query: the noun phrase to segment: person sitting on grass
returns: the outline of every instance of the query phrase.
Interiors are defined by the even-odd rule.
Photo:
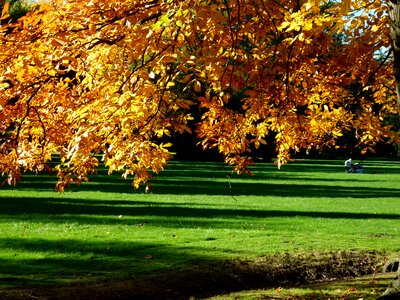
[[[346,168],[346,172],[352,172],[353,168],[352,160],[351,158],[347,160],[346,160],[344,164],[344,165]]]
[[[350,159],[346,160],[344,164],[346,168],[346,172],[349,173],[364,173],[364,169],[361,163],[357,163],[353,164],[352,161],[351,157]]]

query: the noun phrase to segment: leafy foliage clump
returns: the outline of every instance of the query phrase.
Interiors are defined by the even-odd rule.
[[[383,1],[272,1],[266,5],[264,1],[172,1],[153,1],[55,0],[42,3],[17,20],[9,20],[25,13],[25,2],[6,3],[2,8],[0,32],[0,169],[12,185],[20,178],[21,169],[39,171],[46,169],[47,163],[55,153],[61,154],[61,162],[56,168],[59,179],[56,189],[61,191],[72,182],[81,182],[97,169],[99,162],[96,154],[100,154],[110,172],[119,171],[125,177],[132,176],[136,188],[154,174],[162,170],[172,156],[169,149],[173,135],[183,133],[196,133],[201,146],[206,149],[214,148],[239,173],[247,172],[251,163],[250,152],[268,144],[274,146],[279,163],[285,163],[294,152],[344,145],[338,142],[350,133],[363,154],[373,150],[377,142],[394,143],[400,139],[388,119],[398,113],[390,53],[377,60],[376,53],[390,47],[389,22]]]

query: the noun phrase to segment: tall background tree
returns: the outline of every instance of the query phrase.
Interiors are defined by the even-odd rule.
[[[400,2],[395,0],[390,0],[388,6],[389,4],[390,27],[391,36],[392,40],[393,47],[394,65],[394,75],[396,82],[396,89],[399,106],[400,106]],[[400,119],[400,114],[399,117]]]
[[[273,143],[279,161],[284,162],[294,153],[303,149],[307,150],[339,147],[344,135],[351,133],[362,153],[372,152],[377,142],[392,143],[399,141],[399,135],[387,120],[398,112],[393,76],[393,62],[388,54],[377,59],[377,52],[391,45],[386,4],[380,1],[369,1],[267,0],[247,1],[243,0],[191,1],[156,0],[140,1],[69,0],[45,2],[14,22],[10,21],[7,6],[2,11],[0,33],[0,168],[9,183],[14,184],[23,170],[43,171],[54,153],[60,154],[60,163],[56,167],[59,178],[57,189],[63,190],[66,184],[83,181],[97,168],[99,153],[110,172],[119,171],[126,177],[133,176],[133,186],[137,187],[164,167],[172,156],[169,150],[171,137],[176,133],[196,133],[203,148],[215,148],[228,164],[232,164],[237,172],[245,172],[251,163],[250,152],[267,143]],[[190,125],[195,116],[197,121],[195,129]]]

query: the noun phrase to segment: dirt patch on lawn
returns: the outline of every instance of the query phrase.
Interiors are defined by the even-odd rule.
[[[236,291],[276,287],[292,287],[314,282],[319,282],[352,277],[352,278],[379,272],[386,260],[382,253],[372,252],[336,252],[334,253],[320,253],[304,255],[283,254],[271,256],[255,260],[215,262],[198,264],[186,269],[175,270],[168,272],[133,278],[122,282],[106,282],[88,286],[80,285],[57,287],[46,287],[27,289],[16,289],[0,291],[0,299],[175,299],[204,298]]]

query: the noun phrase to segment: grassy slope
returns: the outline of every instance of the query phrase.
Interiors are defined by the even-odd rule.
[[[74,186],[64,194],[53,193],[54,176],[26,176],[17,188],[3,187],[0,192],[0,288],[81,282],[86,283],[108,280],[124,280],[141,275],[196,265],[202,262],[232,259],[249,259],[286,252],[297,253],[349,250],[384,251],[390,255],[400,250],[400,210],[398,206],[400,170],[400,162],[369,161],[365,164],[369,174],[345,174],[340,161],[298,161],[285,166],[280,172],[271,164],[260,164],[255,167],[255,177],[231,175],[221,164],[205,163],[173,162],[167,170],[153,181],[154,191],[151,195],[132,190],[130,183],[117,176],[108,177],[101,174],[79,187]]]

